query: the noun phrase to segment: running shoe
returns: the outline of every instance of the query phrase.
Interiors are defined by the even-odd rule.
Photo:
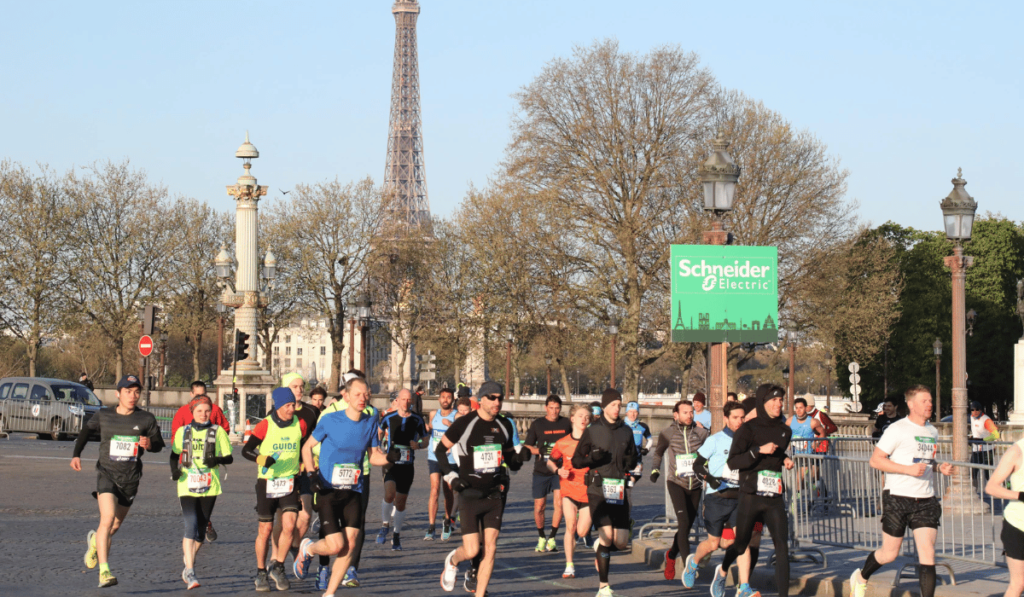
[[[113,586],[119,584],[116,578],[111,571],[107,571],[101,570],[99,573],[99,583],[98,587],[103,588]]]
[[[440,579],[440,583],[443,590],[450,593],[454,588],[457,579],[458,569],[457,565],[453,564],[452,560],[457,550],[453,550],[447,555],[445,559],[443,572]]]
[[[320,531],[321,526],[321,522],[319,516],[320,515],[314,515],[314,518],[310,526],[310,533],[315,536],[318,536]]]
[[[694,587],[696,580],[698,570],[698,566],[693,554],[689,554],[685,560],[684,569],[682,576],[682,585],[688,589]]]
[[[353,566],[350,566],[346,572],[344,576],[341,584],[346,587],[354,588],[360,586],[357,571]]]
[[[96,548],[95,539],[96,533],[91,529],[87,534],[87,549],[84,556],[84,562],[88,569],[94,569],[98,564],[98,554]]]
[[[210,542],[214,542],[218,539],[218,535],[212,524],[212,522],[208,522],[206,533],[206,539]]]
[[[441,537],[441,542],[448,542],[450,539],[453,532],[453,526],[450,520],[446,520],[443,526]]]
[[[330,566],[319,566],[317,576],[315,580],[315,588],[319,590],[326,590],[328,586],[330,577]]]
[[[546,540],[546,546],[545,550],[548,552],[558,552],[556,539],[553,537]]]
[[[385,542],[388,534],[389,526],[382,526],[379,531],[376,541],[377,543],[383,545]]]
[[[590,533],[588,533],[582,537],[582,542],[584,546],[589,548],[594,546],[594,541]]]
[[[760,592],[755,590],[747,583],[742,583],[737,589],[736,597],[760,597]]]
[[[193,569],[187,569],[184,574],[184,580],[187,586],[187,590],[189,590],[200,587],[200,584],[196,577]]]
[[[543,537],[540,537],[535,548],[535,552],[542,553],[546,551],[547,540]]]
[[[395,533],[392,537],[392,548],[391,546],[392,551],[402,551],[402,547],[400,541],[399,534]]]
[[[300,544],[298,556],[293,560],[293,574],[297,580],[303,580],[309,571],[313,556],[309,551],[309,547],[314,543],[310,538],[303,538]]]
[[[268,577],[275,585],[278,591],[285,591],[290,589],[290,582],[288,581],[283,563],[277,562],[272,560],[268,568]]]
[[[669,550],[667,550],[665,554],[665,563],[664,576],[666,580],[674,580],[676,571],[675,572],[676,562],[675,558],[671,558],[669,555]]]
[[[464,579],[464,588],[467,592],[471,593],[475,593],[477,586],[477,571],[471,568],[466,572]]]
[[[850,576],[850,597],[865,597],[866,591],[866,582],[861,578],[860,573],[861,569],[857,568]]]
[[[435,535],[436,529],[432,527],[429,527],[423,539],[425,541],[435,541]]]
[[[265,570],[258,570],[255,580],[255,590],[259,592],[269,592],[271,589],[268,580],[268,572]]]
[[[622,594],[616,594],[609,585],[605,585],[607,586],[600,588],[597,594],[597,597],[622,597]]]
[[[563,573],[562,578],[575,578],[575,571],[573,563],[568,563]]]
[[[723,574],[721,565],[719,563],[714,572],[714,577],[710,586],[710,592],[713,597],[723,597],[725,592],[725,588],[727,577]]]

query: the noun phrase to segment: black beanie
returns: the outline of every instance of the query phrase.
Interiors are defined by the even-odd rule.
[[[621,401],[622,399],[621,393],[615,389],[609,388],[604,391],[602,395],[601,404],[602,408],[606,408],[609,403],[616,401]]]

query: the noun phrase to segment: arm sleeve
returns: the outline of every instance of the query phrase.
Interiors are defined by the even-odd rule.
[[[640,462],[639,450],[634,442],[628,442],[624,454],[624,460],[625,468],[628,470],[634,469]]]
[[[704,480],[711,476],[710,472],[707,468],[708,459],[698,450],[698,455],[694,463],[693,468],[698,477]]]
[[[154,416],[154,419],[147,435],[150,441],[150,447],[147,451],[151,453],[158,453],[165,447],[165,443],[161,433],[161,429]]]
[[[660,470],[665,451],[669,448],[670,444],[668,437],[671,428],[664,430],[659,434],[657,446],[656,446],[653,459],[653,470]]]
[[[526,439],[523,445],[530,446],[536,446],[537,442],[537,435],[536,426],[537,426],[536,422],[532,423],[528,431]]]
[[[259,447],[266,435],[267,431],[268,420],[264,419],[258,423],[252,432],[249,439],[243,447],[241,454],[245,458],[251,461],[256,462],[259,452]]]
[[[571,461],[573,468],[580,469],[591,467],[590,453],[592,444],[589,428],[583,432]]]
[[[97,413],[87,421],[78,435],[74,446],[73,455],[74,458],[79,458],[92,432],[98,432],[99,426],[98,418],[99,413]]]
[[[447,449],[441,441],[438,441],[434,451],[438,468],[444,477],[452,471],[451,465],[448,460]]]
[[[727,462],[730,469],[739,471],[753,469],[761,459],[762,455],[755,450],[752,433],[748,426],[744,425],[735,433]]]
[[[217,435],[217,454],[221,459],[221,464],[228,465],[233,464],[233,459],[232,448],[228,434],[225,429],[221,429]]]

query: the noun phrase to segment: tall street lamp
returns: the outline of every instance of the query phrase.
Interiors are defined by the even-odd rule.
[[[217,371],[218,373],[223,370],[224,338],[224,316],[228,307],[218,300],[216,306],[216,310],[218,314],[218,332],[217,355]]]
[[[966,270],[973,265],[973,257],[963,255],[962,243],[970,240],[977,203],[965,190],[966,181],[962,177],[962,170],[958,169],[957,176],[951,181],[954,187],[950,194],[940,202],[947,239],[954,243],[953,255],[944,258],[944,264],[951,270],[952,284],[952,341],[953,377],[952,400],[953,432],[953,458],[959,462],[969,462],[966,373],[965,284]],[[950,499],[943,505],[958,502],[952,507],[962,511],[978,512],[986,506],[977,499],[971,485],[970,470],[957,466],[946,497],[958,496],[958,499]]]
[[[941,386],[940,369],[942,350],[942,342],[936,337],[933,347],[935,358],[935,371],[936,375],[935,394],[935,399],[934,420],[937,424],[940,420],[941,414]]]
[[[612,316],[609,320],[608,327],[608,332],[611,336],[610,345],[610,388],[615,388],[616,384],[616,380],[615,376],[616,370],[616,362],[615,358],[616,354],[616,349],[619,320],[617,317]]]
[[[160,366],[158,385],[160,387],[165,387],[166,358],[167,346],[169,337],[166,331],[162,330],[159,337],[161,349]],[[167,323],[165,320],[165,326]]]
[[[833,363],[832,355],[828,352],[826,355],[825,367],[826,371],[826,408],[827,412],[831,413],[831,386]]]
[[[698,175],[704,186],[704,211],[712,216],[711,229],[703,233],[703,242],[708,245],[725,246],[728,240],[728,233],[724,230],[723,215],[732,210],[740,170],[728,152],[729,142],[720,134],[711,144],[714,150],[709,158],[699,169]],[[727,359],[728,343],[714,343],[709,346],[710,358],[710,379],[709,388],[710,408],[712,419],[712,433],[722,429],[724,422],[722,408],[725,402],[727,390]]]
[[[360,370],[365,375],[370,375],[367,371],[367,339],[372,307],[372,302],[367,294],[361,293],[358,298],[355,305],[360,323],[360,342],[361,346],[360,355]]]
[[[547,374],[547,395],[551,395],[551,366],[553,358],[550,354],[545,355],[545,359]]]
[[[511,358],[513,335],[511,331],[509,331],[506,337],[507,343],[506,366],[506,374],[505,378],[506,382],[506,397],[508,398],[512,397],[511,369]]]
[[[796,363],[796,355],[797,347],[795,334],[792,332],[788,332],[787,339],[787,349],[789,360],[789,364],[787,369],[789,373],[787,377],[789,381],[788,385],[786,403],[786,412],[792,414],[795,391]]]

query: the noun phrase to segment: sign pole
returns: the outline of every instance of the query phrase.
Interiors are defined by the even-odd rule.
[[[712,343],[710,347],[711,358],[710,363],[710,384],[709,409],[711,413],[712,423],[711,433],[715,433],[724,427],[723,407],[728,390],[728,343]],[[724,229],[721,218],[715,217],[712,222],[712,229],[703,233],[704,244],[716,246],[726,246],[728,239],[728,234]]]

